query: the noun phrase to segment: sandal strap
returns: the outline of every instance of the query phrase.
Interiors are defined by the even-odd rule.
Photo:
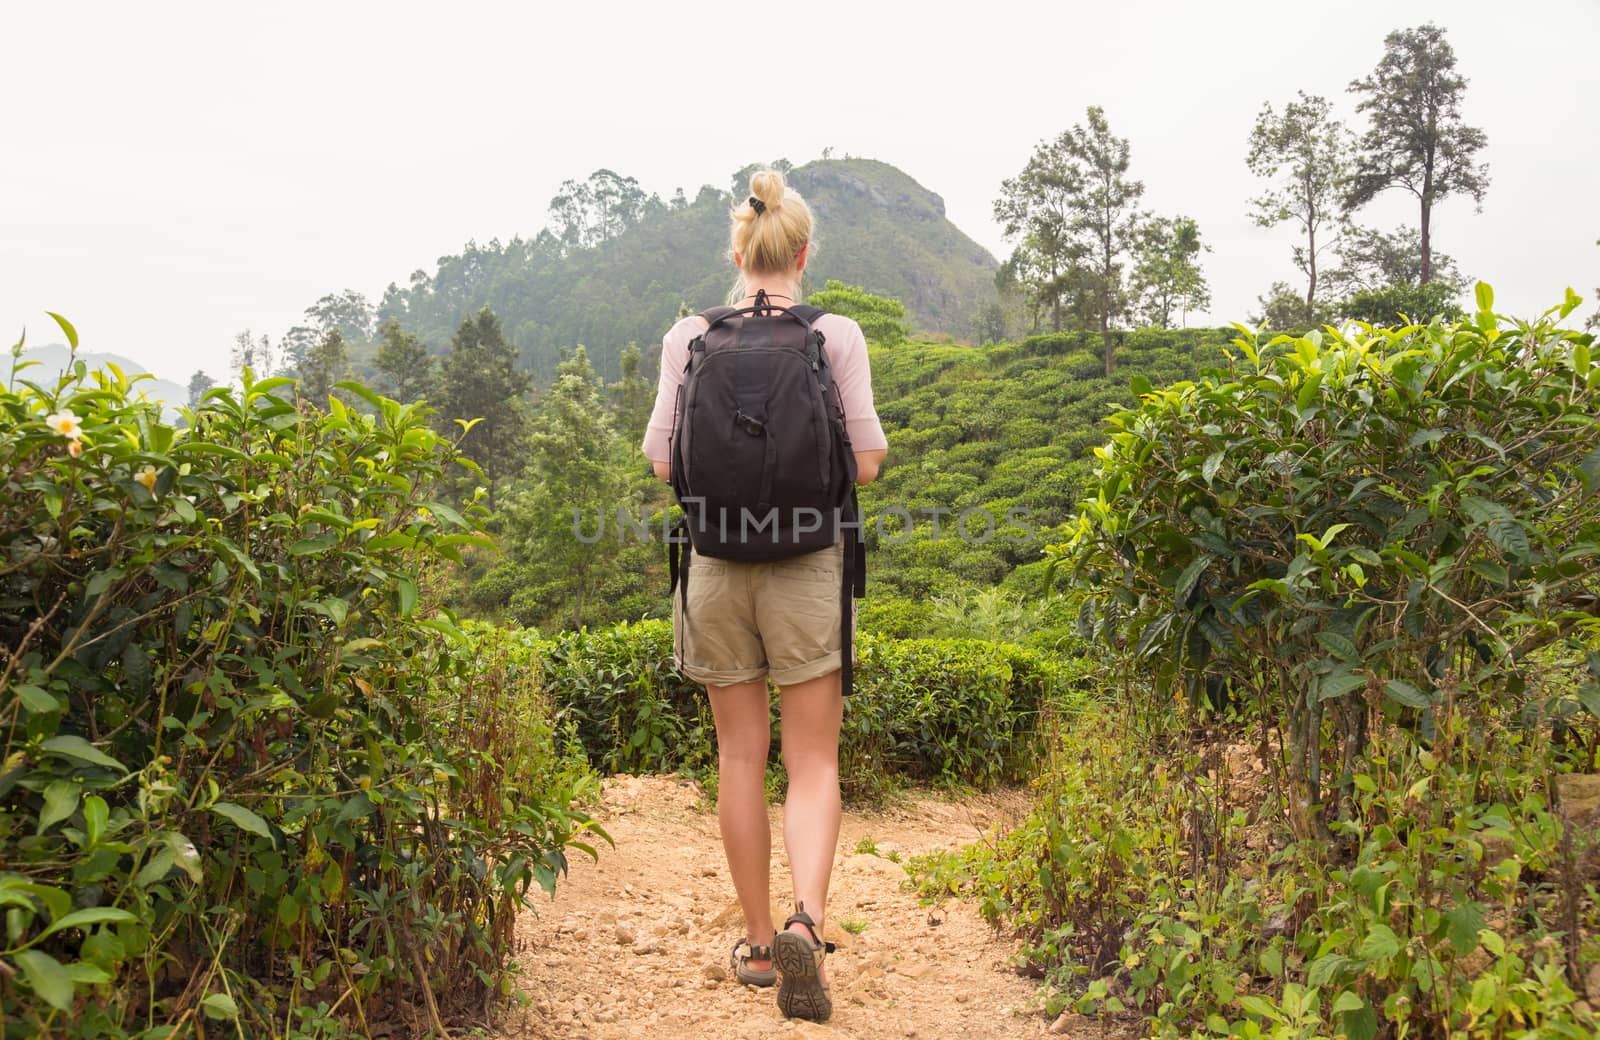
[[[825,953],[833,953],[836,949],[836,944],[822,941],[818,935],[814,919],[804,910],[803,902],[797,904],[796,912],[786,920],[783,927],[786,931],[792,924],[798,923],[804,925],[811,934],[812,941],[820,945]]]
[[[743,959],[750,960],[768,960],[772,959],[771,947],[766,945],[758,945],[751,942],[747,937],[740,939],[734,944],[732,952],[737,957],[741,947],[747,947],[749,952],[745,954]]]

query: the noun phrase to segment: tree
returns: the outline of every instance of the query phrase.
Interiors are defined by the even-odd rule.
[[[265,334],[256,339],[250,330],[246,329],[236,334],[230,357],[232,371],[237,374],[247,367],[258,379],[271,373],[273,367],[274,355],[269,337]]]
[[[383,323],[380,332],[380,344],[375,364],[387,381],[387,388],[396,400],[406,403],[414,402],[427,394],[432,382],[432,360],[425,347],[417,337],[403,330],[398,320],[391,319]]]
[[[1433,281],[1431,220],[1434,204],[1454,194],[1468,194],[1480,208],[1489,184],[1488,165],[1476,162],[1476,155],[1488,142],[1483,130],[1465,125],[1459,106],[1468,81],[1455,71],[1456,58],[1440,27],[1430,24],[1389,33],[1385,40],[1385,53],[1371,76],[1352,82],[1348,90],[1362,96],[1357,109],[1369,114],[1370,126],[1361,141],[1361,149],[1345,200],[1348,209],[1358,208],[1392,187],[1404,188],[1419,200],[1420,285]]]
[[[1002,182],[1000,197],[994,202],[994,215],[1008,241],[1021,240],[1009,261],[1015,283],[1026,288],[1036,305],[1044,304],[1051,307],[1053,332],[1062,328],[1060,275],[1081,253],[1070,232],[1073,200],[1081,193],[1081,173],[1068,152],[1065,132],[1055,142],[1041,142],[1019,175]]]
[[[1251,316],[1251,323],[1275,330],[1307,329],[1331,322],[1336,316],[1325,301],[1317,301],[1309,312],[1305,299],[1286,281],[1273,282],[1267,293],[1257,299],[1257,314]]]
[[[850,318],[856,321],[869,341],[884,346],[894,346],[904,342],[909,333],[904,305],[899,300],[872,294],[857,286],[848,286],[838,280],[829,279],[822,290],[811,295],[808,302],[812,305]]]
[[[658,197],[647,196],[635,178],[622,176],[608,169],[599,169],[585,181],[566,180],[549,204],[549,215],[554,232],[566,251],[593,247],[618,235],[637,224],[651,209],[663,206]]]
[[[504,512],[511,559],[520,565],[525,582],[545,588],[553,598],[571,598],[571,626],[581,628],[587,600],[618,566],[618,545],[606,539],[579,539],[575,530],[575,516],[617,515],[625,485],[622,467],[618,465],[619,441],[583,347],[578,347],[573,356],[560,364],[556,379],[542,401],[526,442],[530,482],[523,482]]]
[[[320,408],[332,393],[335,384],[347,376],[349,368],[349,351],[343,333],[339,327],[335,326],[328,329],[319,341],[306,355],[299,367],[299,386],[302,399],[316,403]]]
[[[641,368],[641,352],[636,342],[630,342],[622,351],[619,358],[621,379],[607,387],[615,414],[614,427],[627,437],[630,444],[639,444],[644,436],[654,402],[654,388],[644,377]]]
[[[1448,321],[1458,321],[1466,314],[1455,301],[1459,290],[1444,281],[1437,280],[1426,284],[1393,283],[1357,292],[1338,306],[1340,316],[1378,325],[1388,326],[1413,322],[1426,323],[1436,316]]]
[[[1040,271],[1036,291],[1050,303],[1053,330],[1061,331],[1063,304],[1070,301],[1085,325],[1101,331],[1107,375],[1114,370],[1112,324],[1127,314],[1129,303],[1122,266],[1135,247],[1144,216],[1135,206],[1143,191],[1142,182],[1128,179],[1130,152],[1128,140],[1112,136],[1102,108],[1093,105],[1087,109],[1087,127],[1078,123],[1051,142],[1042,142],[1018,177],[1004,181],[993,211],[1008,240],[1020,238],[1030,251],[1032,264]]]
[[[1403,226],[1388,233],[1372,228],[1359,227],[1348,229],[1341,239],[1339,248],[1341,267],[1328,273],[1328,285],[1333,296],[1349,297],[1357,293],[1378,291],[1392,286],[1413,287],[1421,284],[1421,258],[1420,237],[1417,229]],[[1460,273],[1453,257],[1435,251],[1432,258],[1433,281],[1449,286],[1452,294],[1462,291],[1470,281]]]
[[[441,360],[437,391],[438,424],[447,435],[460,433],[456,421],[481,420],[459,438],[458,445],[483,469],[490,510],[495,508],[497,482],[515,474],[526,460],[523,445],[527,427],[522,398],[532,386],[529,375],[515,367],[517,349],[505,338],[500,322],[487,306],[474,315],[464,319],[453,337],[449,351]]]
[[[1136,265],[1132,273],[1132,287],[1142,315],[1150,325],[1168,329],[1173,310],[1179,310],[1185,326],[1187,311],[1210,306],[1209,288],[1197,261],[1199,254],[1210,249],[1201,242],[1198,226],[1193,219],[1180,216],[1175,218],[1154,218],[1145,225]]]
[[[282,373],[298,377],[307,358],[323,337],[317,330],[305,325],[296,325],[289,330],[279,339]]]
[[[361,342],[370,340],[373,328],[373,309],[363,294],[347,289],[343,293],[325,295],[303,313],[316,332],[324,336],[332,329],[337,328],[346,340]]]
[[[1000,300],[997,298],[988,300],[979,305],[972,319],[972,333],[974,341],[981,346],[1004,341],[1006,334],[1005,312]]]
[[[1112,323],[1128,313],[1129,301],[1122,274],[1122,260],[1134,250],[1145,215],[1135,207],[1144,190],[1142,182],[1126,179],[1130,161],[1129,140],[1112,136],[1102,109],[1093,105],[1087,110],[1088,128],[1076,124],[1066,137],[1069,153],[1082,170],[1082,191],[1072,201],[1071,231],[1078,242],[1088,244],[1082,266],[1088,277],[1082,281],[1080,298],[1090,316],[1096,319],[1102,336],[1106,377],[1114,373],[1114,347]]]
[[[216,385],[214,380],[202,370],[196,370],[188,383],[188,407],[192,410],[197,410],[203,397],[207,391]]]
[[[1312,323],[1318,311],[1319,260],[1335,244],[1344,220],[1342,191],[1351,168],[1353,141],[1348,129],[1331,117],[1328,100],[1300,92],[1297,100],[1286,104],[1280,116],[1269,103],[1264,104],[1250,137],[1247,164],[1252,173],[1264,178],[1275,178],[1273,188],[1252,201],[1254,221],[1262,228],[1293,220],[1305,239],[1293,249],[1294,262],[1307,278],[1302,321]]]

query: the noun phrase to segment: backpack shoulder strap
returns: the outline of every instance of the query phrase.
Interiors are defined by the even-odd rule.
[[[795,304],[786,309],[809,325],[815,325],[818,319],[829,312],[821,308],[803,304]]]

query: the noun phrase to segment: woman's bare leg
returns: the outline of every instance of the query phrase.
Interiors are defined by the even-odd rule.
[[[745,919],[748,939],[754,945],[770,945],[774,934],[770,897],[771,834],[765,795],[765,771],[770,745],[770,706],[766,678],[750,682],[707,689],[716,725],[719,761],[718,817],[726,857]],[[749,960],[751,969],[763,970],[771,966],[770,960]]]
[[[838,748],[843,706],[839,671],[781,689],[781,751],[788,777],[788,792],[784,815],[784,835],[792,872],[795,897],[815,921],[821,939],[832,867],[837,849],[841,812],[838,759]],[[795,924],[791,929],[812,938],[803,925]]]

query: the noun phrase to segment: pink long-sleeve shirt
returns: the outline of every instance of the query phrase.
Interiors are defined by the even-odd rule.
[[[825,338],[825,349],[840,392],[852,449],[857,452],[887,449],[887,441],[874,407],[868,354],[862,330],[852,318],[829,313],[819,318],[816,325]],[[664,462],[670,459],[670,441],[675,403],[691,341],[706,325],[697,314],[679,320],[664,336],[657,396],[641,449],[651,461]]]

